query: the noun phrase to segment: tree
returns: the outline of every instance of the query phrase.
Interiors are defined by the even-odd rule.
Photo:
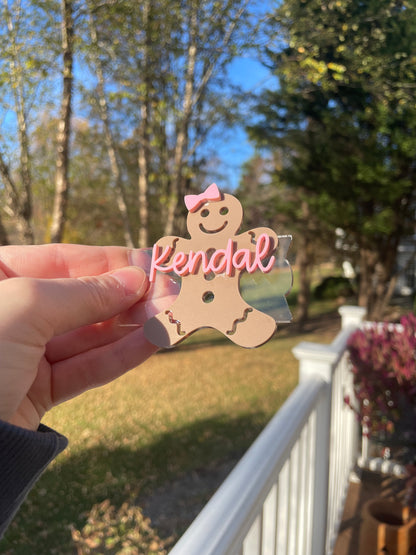
[[[31,58],[22,59],[22,49],[24,52],[23,37],[25,33],[23,28],[24,19],[22,15],[22,9],[20,5],[9,6],[6,1],[2,7],[1,14],[4,27],[1,37],[3,50],[2,87],[8,103],[15,115],[19,147],[19,175],[16,179],[6,158],[4,153],[0,151],[0,170],[5,196],[5,208],[9,215],[15,217],[18,231],[26,242],[33,242],[32,211],[32,181],[28,135],[27,92],[33,85],[33,72],[28,79],[26,69]],[[8,237],[5,229],[2,225],[4,243],[8,243]],[[9,85],[9,90],[5,92],[4,81]]]
[[[34,229],[34,201],[33,197],[35,164],[32,154],[32,130],[34,121],[44,106],[52,103],[50,94],[52,82],[56,74],[59,46],[55,39],[54,31],[59,21],[56,2],[39,2],[35,0],[3,1],[0,7],[0,75],[0,114],[2,123],[0,135],[0,193],[2,213],[2,223],[0,227],[3,244],[10,241],[15,242],[34,243],[36,239]]]
[[[56,165],[55,186],[55,196],[51,227],[51,242],[61,242],[63,238],[64,228],[66,222],[69,188],[70,186],[68,176],[70,157],[69,151],[70,147],[70,138],[72,107],[73,79],[73,59],[74,55],[73,48],[74,39],[73,22],[73,7],[72,0],[61,0],[61,7],[62,21],[61,25],[63,68],[63,82],[60,119],[58,123],[57,140]]]
[[[90,3],[91,46],[84,41],[85,58],[97,76],[94,113],[100,116],[106,136],[110,133],[114,140],[114,155],[108,156],[118,160],[118,172],[126,199],[134,198],[133,202],[126,205],[125,215],[131,229],[138,224],[138,244],[145,247],[153,238],[154,221],[158,222],[157,236],[179,230],[182,213],[180,199],[192,185],[204,162],[204,144],[212,129],[231,119],[236,112],[237,104],[230,101],[223,87],[227,65],[237,53],[237,46],[243,47],[245,39],[243,30],[247,29],[246,14],[247,0],[236,0],[220,3],[210,1],[198,2],[194,0],[131,3],[124,0],[113,2]],[[136,150],[133,167],[131,152],[134,143]],[[110,18],[113,25],[107,26]]]
[[[270,173],[274,171],[276,167],[276,162],[270,158],[266,158],[257,151],[249,160],[245,162],[242,169],[242,173],[237,192],[240,200],[244,206],[244,222],[247,227],[272,226],[276,223],[275,196],[278,189],[270,187]]]
[[[169,172],[165,225],[164,233],[168,235],[180,228],[180,217],[184,215],[179,201],[192,186],[192,182],[201,170],[203,163],[202,148],[213,128],[225,125],[235,117],[238,105],[230,99],[226,83],[226,70],[232,59],[247,48],[250,26],[247,0],[232,0],[221,3],[208,1],[200,2],[190,0],[184,10],[181,28],[182,41],[184,48],[182,56],[181,70],[174,86],[176,101],[174,106],[175,122],[175,135],[173,145],[173,163]]]
[[[93,165],[98,181],[112,199],[115,209],[119,211],[124,243],[129,246],[147,246],[163,233],[180,231],[186,215],[179,200],[191,189],[200,189],[204,178],[203,171],[210,153],[207,145],[213,132],[234,121],[238,110],[238,101],[231,96],[227,66],[234,57],[241,54],[253,38],[248,33],[248,0],[231,0],[221,3],[212,0],[158,1],[103,0],[99,2],[66,0],[4,0],[0,5],[0,243],[14,242],[61,241],[74,236],[74,230],[65,231],[66,221],[73,225],[73,206],[78,205],[79,178],[74,191],[72,164],[88,168],[89,149],[82,164],[78,148],[79,132],[71,133],[71,122],[78,126],[83,118],[98,142],[97,149],[105,153],[101,160],[101,172]],[[44,152],[43,134],[38,124],[46,125],[50,146],[55,153]],[[55,170],[54,175],[44,166],[46,159]],[[84,176],[85,187],[93,183]],[[119,229],[113,234],[119,240]]]
[[[63,238],[63,242],[103,245],[117,245],[124,244],[124,233],[121,213],[117,209],[117,194],[109,176],[111,172],[110,163],[107,157],[106,143],[103,139],[101,126],[85,119],[74,117],[71,126],[71,161],[68,178],[71,186],[68,192],[68,202],[66,214],[66,222]],[[34,161],[33,168],[34,185],[33,190],[34,205],[33,220],[34,232],[40,241],[50,242],[50,221],[53,210],[55,193],[54,178],[57,143],[56,131],[60,117],[53,118],[46,113],[31,133],[31,154]]]
[[[369,317],[379,318],[392,291],[397,251],[401,238],[413,232],[416,197],[416,107],[415,102],[416,62],[416,7],[413,2],[402,0],[286,0],[273,13],[270,20],[270,36],[273,40],[267,52],[267,61],[279,81],[279,89],[265,92],[258,109],[262,119],[252,132],[259,142],[283,150],[285,161],[280,177],[289,187],[307,190],[310,209],[333,230],[339,226],[346,232],[351,252],[356,252],[360,274],[359,304],[367,307]]]
[[[299,285],[297,300],[296,323],[301,329],[308,319],[310,297],[311,275],[313,264],[326,259],[329,253],[323,238],[323,233],[325,229],[317,219],[310,206],[310,194],[302,187],[290,187],[281,179],[283,158],[280,150],[275,150],[271,156],[256,154],[243,166],[243,173],[238,190],[239,197],[243,202],[245,209],[245,220],[250,226],[265,225],[273,228],[281,234],[292,234],[296,237],[290,249],[290,256],[295,257],[299,273],[298,281]]]
[[[91,45],[89,51],[90,62],[96,75],[97,80],[96,91],[99,114],[103,125],[106,147],[111,170],[112,182],[116,193],[117,205],[122,218],[125,245],[129,247],[135,247],[135,240],[128,210],[128,203],[125,188],[122,177],[123,173],[110,119],[110,110],[106,92],[105,63],[100,55],[100,48],[97,29],[97,25],[93,3],[89,0],[87,4],[88,12],[88,27],[91,40]]]

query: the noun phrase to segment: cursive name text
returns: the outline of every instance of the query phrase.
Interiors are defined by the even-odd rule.
[[[234,240],[230,238],[225,249],[218,249],[209,254],[205,251],[190,251],[186,253],[179,251],[172,256],[175,248],[168,246],[163,249],[156,244],[153,246],[151,266],[149,278],[150,282],[154,282],[157,271],[165,273],[173,272],[182,277],[191,274],[197,274],[201,267],[203,275],[216,274],[224,274],[231,277],[234,270],[245,271],[252,273],[258,269],[264,273],[268,273],[272,268],[275,262],[275,256],[270,256],[271,248],[271,237],[265,233],[259,236],[253,251],[247,248],[237,249]],[[264,262],[269,256],[269,260]]]

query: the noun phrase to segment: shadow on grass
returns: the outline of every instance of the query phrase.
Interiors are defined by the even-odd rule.
[[[339,331],[341,322],[340,316],[338,310],[330,306],[327,311],[317,315],[313,315],[308,318],[307,322],[300,327],[295,319],[290,323],[278,323],[276,332],[270,341],[277,341],[282,338],[305,335],[309,333],[318,333],[322,332],[333,331],[334,335]],[[216,330],[206,328],[206,329],[196,331],[194,334],[175,347],[175,350],[192,351],[207,347],[208,345],[213,346],[232,345],[231,340]],[[158,356],[172,353],[172,349],[162,349],[157,354]]]
[[[86,517],[93,505],[107,499],[118,508],[125,500],[134,503],[145,503],[154,519],[158,521],[164,536],[180,533],[188,526],[202,506],[212,494],[225,476],[257,436],[266,423],[266,416],[260,412],[235,418],[220,415],[213,418],[195,422],[188,426],[161,434],[151,445],[134,447],[120,445],[114,446],[101,443],[70,456],[61,455],[54,465],[44,473],[24,504],[0,545],[0,553],[11,555],[75,554],[70,531],[71,525],[79,529],[85,525]],[[177,514],[175,520],[170,518],[172,511]]]
[[[227,337],[220,332],[212,328],[204,328],[194,332],[190,336],[174,347],[175,350],[191,351],[210,346],[217,346],[228,345],[233,346],[236,348],[241,348],[233,343],[231,339]],[[277,333],[270,339],[273,341],[279,339],[279,333],[283,330],[290,330],[291,323],[278,323],[277,328]],[[158,351],[157,355],[169,354],[174,349],[170,348],[162,349]]]

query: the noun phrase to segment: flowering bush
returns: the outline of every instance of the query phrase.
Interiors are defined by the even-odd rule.
[[[370,436],[380,432],[392,432],[396,423],[403,417],[403,411],[416,406],[416,317],[413,313],[401,318],[400,326],[396,326],[386,323],[375,324],[362,330],[358,330],[351,335],[347,345],[352,366],[356,404],[346,398],[347,403],[357,412],[363,428],[363,432]]]

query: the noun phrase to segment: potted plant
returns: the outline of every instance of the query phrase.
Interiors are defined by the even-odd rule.
[[[360,534],[360,554],[367,555],[386,552],[393,554],[407,554],[416,547],[416,513],[414,509],[416,497],[416,474],[415,470],[416,452],[416,315],[410,314],[402,318],[399,325],[385,323],[371,324],[353,333],[348,342],[348,348],[353,376],[355,399],[345,400],[356,413],[360,421],[364,437],[383,441],[385,448],[400,458],[407,471],[405,487],[404,503],[393,499],[375,499],[368,502],[363,508],[363,521]]]
[[[409,507],[393,499],[388,499],[381,498],[371,500],[364,505],[362,513],[362,522],[360,530],[359,545],[359,550],[358,555],[379,555],[383,554],[396,555],[407,555],[415,553],[416,545],[416,512]]]

